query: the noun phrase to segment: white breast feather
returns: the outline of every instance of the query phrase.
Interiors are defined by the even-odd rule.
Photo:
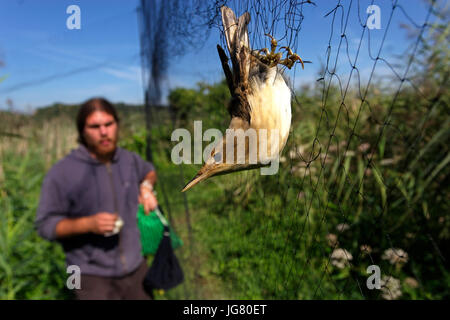
[[[265,82],[260,81],[258,76],[249,78],[253,94],[248,95],[248,99],[251,109],[251,122],[250,127],[258,129],[262,128],[279,130],[279,134],[280,152],[285,144],[289,133],[291,121],[291,94],[290,90],[282,76],[275,67],[269,70],[268,76]]]

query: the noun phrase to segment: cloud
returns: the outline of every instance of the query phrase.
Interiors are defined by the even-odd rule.
[[[100,70],[117,78],[127,80],[138,82],[140,85],[141,83],[141,71],[139,67],[132,66],[128,66],[123,69],[119,69],[111,67],[105,67],[100,69]]]
[[[108,60],[102,60],[95,57],[59,48],[47,47],[43,50],[39,51],[29,50],[28,52],[34,55],[40,56],[48,60],[55,62],[60,62],[65,64],[78,65],[82,62],[103,64],[107,66],[100,68],[100,71],[117,78],[123,80],[131,81],[141,85],[141,70],[140,66],[132,65],[126,65]]]

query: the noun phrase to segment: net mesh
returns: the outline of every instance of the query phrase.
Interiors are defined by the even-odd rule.
[[[160,102],[162,85],[168,68],[168,51],[180,55],[192,48],[199,51],[212,27],[221,31],[220,44],[226,48],[220,17],[220,6],[227,5],[239,16],[246,11],[250,13],[249,35],[252,48],[270,47],[268,34],[274,35],[278,41],[301,53],[308,44],[302,42],[302,25],[308,22],[308,8],[319,8],[324,11],[323,23],[329,26],[328,42],[321,57],[312,63],[322,64],[317,79],[299,88],[295,69],[290,73],[293,96],[293,119],[290,137],[282,157],[279,175],[263,177],[257,172],[243,172],[222,180],[224,192],[218,201],[237,206],[235,212],[227,213],[228,224],[238,227],[231,233],[224,232],[215,238],[210,232],[210,239],[228,246],[216,265],[216,273],[227,279],[230,298],[300,299],[305,298],[374,298],[397,299],[407,287],[407,278],[436,279],[440,272],[420,271],[412,266],[427,263],[438,269],[447,264],[442,247],[446,240],[438,235],[431,221],[446,216],[426,210],[432,200],[441,201],[448,193],[447,189],[427,197],[426,190],[433,183],[440,185],[448,181],[448,147],[440,143],[448,117],[429,135],[438,113],[449,109],[445,99],[448,82],[448,62],[430,87],[425,79],[440,60],[436,58],[442,51],[429,51],[445,27],[448,18],[442,5],[433,1],[425,2],[423,16],[420,20],[412,18],[403,2],[393,0],[383,7],[383,29],[375,30],[368,29],[366,8],[377,1],[340,1],[317,4],[311,1],[173,1],[168,2],[142,1],[142,53],[146,88],[151,91],[149,103],[155,105]],[[187,228],[190,247],[182,256],[185,268],[192,270],[193,293],[185,288],[184,297],[201,297],[202,277],[199,273],[199,265],[188,266],[191,257],[200,264],[198,249],[203,233],[191,226],[190,208],[198,209],[203,205],[185,195],[171,193],[169,203],[184,208],[186,222],[176,223],[177,228]],[[396,19],[403,19],[410,35],[410,45],[401,55],[385,44],[395,30]],[[366,269],[370,265],[381,266],[381,290],[369,290],[366,281],[370,274]],[[162,170],[159,175],[180,189],[188,179],[180,165],[179,172],[170,176]],[[221,227],[221,220],[211,216],[212,229]],[[162,123],[156,112],[151,118],[152,123]],[[416,256],[425,251],[431,254],[423,259]],[[219,211],[228,205],[221,204],[212,210]],[[417,106],[416,110],[407,109],[408,103]],[[262,203],[264,208],[252,205],[252,201]],[[414,185],[416,178],[424,183]]]

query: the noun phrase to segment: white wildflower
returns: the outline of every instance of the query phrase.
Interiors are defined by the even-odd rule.
[[[338,243],[337,236],[335,234],[331,234],[331,233],[326,236],[326,237],[328,244],[328,245],[333,247],[339,244]]]
[[[382,298],[388,300],[394,300],[402,296],[400,281],[400,280],[397,279],[390,276],[384,276],[381,280],[381,284]]]
[[[401,265],[408,262],[408,255],[404,250],[396,248],[390,248],[386,250],[385,250],[382,256],[383,261],[384,260],[388,260],[392,265],[396,264]]]
[[[340,269],[342,269],[347,266],[349,266],[349,262],[354,258],[352,256],[347,250],[340,248],[334,250],[331,256],[331,263],[335,266]]]
[[[349,229],[350,227],[349,225],[345,223],[340,223],[342,224],[338,224],[336,227],[337,231],[342,232],[343,232]]]

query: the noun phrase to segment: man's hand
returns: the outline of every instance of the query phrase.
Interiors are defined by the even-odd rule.
[[[104,235],[107,233],[112,232],[114,228],[116,220],[118,219],[118,214],[115,214],[107,212],[100,212],[93,215],[76,218],[67,218],[60,221],[57,223],[55,231],[57,238],[63,238],[81,234],[92,233]]]
[[[105,234],[113,231],[115,226],[115,223],[118,218],[118,214],[115,214],[107,212],[100,212],[88,217],[89,218],[89,231],[93,233],[98,234],[104,235]]]
[[[158,202],[155,195],[154,194],[153,190],[152,190],[144,185],[141,185],[140,190],[139,199],[139,203],[143,204],[145,214],[147,214],[157,208]]]

